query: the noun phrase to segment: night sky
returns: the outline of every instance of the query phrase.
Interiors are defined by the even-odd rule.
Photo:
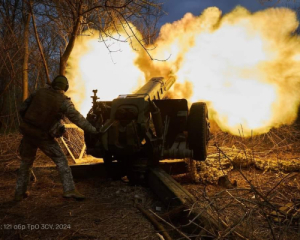
[[[253,12],[274,6],[277,1],[278,0],[274,0],[270,3],[265,3],[264,5],[260,5],[259,0],[164,0],[164,10],[168,13],[160,19],[158,26],[160,27],[164,24],[168,22],[173,22],[182,18],[186,12],[191,12],[196,16],[200,15],[202,11],[208,7],[215,6],[222,10],[223,14],[229,12],[236,7],[234,6],[240,5],[244,7]],[[276,4],[276,7],[287,6],[286,1],[287,0],[283,0],[281,4]],[[289,6],[292,7],[291,3]]]

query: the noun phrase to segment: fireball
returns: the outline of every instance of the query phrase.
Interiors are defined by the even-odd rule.
[[[121,94],[131,93],[152,77],[161,76],[167,77],[171,73],[177,77],[177,81],[169,93],[169,97],[180,98],[187,98],[189,102],[204,101],[208,103],[210,118],[214,120],[222,130],[239,136],[241,128],[244,136],[266,133],[273,127],[278,127],[284,124],[291,124],[296,118],[299,104],[300,88],[300,38],[295,34],[298,24],[296,13],[290,9],[282,8],[272,8],[253,13],[239,6],[230,13],[223,15],[219,9],[215,7],[208,8],[199,17],[188,13],[180,20],[173,23],[168,23],[161,28],[160,34],[153,46],[148,46],[149,52],[153,58],[164,61],[152,61],[146,52],[135,42],[135,48],[126,39],[126,35],[120,37],[122,41],[104,39],[100,42],[97,34],[91,37],[80,37],[77,41],[69,63],[68,78],[72,80],[70,93],[78,108],[85,114],[91,107],[91,101],[89,97],[94,89],[98,89],[101,100],[111,100]]]

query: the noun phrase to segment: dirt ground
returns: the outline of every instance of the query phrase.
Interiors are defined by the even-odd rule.
[[[153,227],[134,206],[136,199],[143,202],[145,207],[152,208],[156,206],[157,201],[149,189],[145,189],[141,187],[132,187],[120,181],[111,182],[95,178],[77,181],[76,184],[79,190],[88,197],[85,201],[80,201],[65,199],[62,196],[62,188],[57,171],[44,169],[36,173],[38,181],[30,186],[30,196],[21,202],[17,203],[12,202],[16,177],[17,169],[12,167],[1,171],[0,180],[0,239],[159,239]]]
[[[135,202],[142,203],[145,208],[150,208],[154,209],[161,204],[149,189],[137,186],[132,187],[121,181],[111,181],[100,178],[78,179],[74,180],[79,191],[85,195],[87,199],[83,201],[78,201],[71,199],[64,199],[62,196],[62,186],[60,182],[58,173],[55,168],[38,168],[41,166],[53,166],[51,160],[38,151],[37,158],[34,164],[37,182],[31,184],[29,197],[18,203],[13,202],[15,184],[19,165],[19,160],[17,154],[17,146],[11,145],[10,150],[3,146],[8,142],[17,142],[20,137],[6,137],[5,143],[1,142],[2,152],[0,159],[0,239],[117,239],[159,239],[153,226],[140,212],[135,206]]]
[[[53,168],[36,168],[37,182],[31,184],[29,197],[18,203],[12,202],[19,161],[17,146],[21,136],[11,135],[0,138],[0,239],[162,239],[158,232],[136,207],[136,203],[142,204],[145,209],[151,209],[159,215],[165,212],[166,208],[149,189],[138,186],[130,186],[121,181],[111,181],[100,178],[75,179],[76,185],[80,192],[86,195],[87,199],[83,201],[70,200],[62,198],[62,188],[57,171]],[[231,166],[224,181],[204,179],[195,181],[189,173],[173,177],[190,191],[211,215],[216,220],[220,223],[220,228],[213,232],[206,226],[198,228],[203,228],[201,233],[185,233],[190,239],[287,239],[292,240],[300,239],[300,174],[296,172],[273,171],[269,169],[262,170],[251,164],[246,167]],[[53,166],[52,161],[39,152],[34,167]],[[171,227],[165,225],[167,231],[176,239],[183,239],[183,236],[172,235]],[[298,151],[292,154],[296,160],[300,160]],[[218,149],[214,148],[211,154],[216,154]],[[291,149],[286,149],[287,153],[291,154]],[[201,173],[201,166],[197,166],[198,170]],[[232,142],[227,141],[227,148]],[[272,154],[276,150],[272,146]],[[186,231],[180,227],[179,231]],[[226,171],[220,168],[219,172]],[[163,209],[157,212],[158,207]],[[170,218],[168,223],[173,224]],[[236,141],[234,146],[239,146]],[[281,152],[283,158],[285,152]],[[293,149],[299,147],[295,145]]]

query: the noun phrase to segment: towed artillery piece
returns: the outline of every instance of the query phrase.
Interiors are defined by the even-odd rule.
[[[127,176],[130,181],[136,183],[144,183],[147,176],[147,172],[149,168],[157,166],[160,160],[169,159],[177,159],[190,158],[199,161],[205,161],[207,154],[207,149],[210,133],[207,105],[203,102],[197,102],[192,104],[189,110],[187,99],[166,99],[165,96],[175,81],[175,77],[170,77],[166,79],[162,77],[155,77],[150,80],[136,92],[132,94],[120,95],[112,101],[98,101],[97,90],[94,90],[93,105],[87,116],[87,120],[103,134],[96,136],[85,132],[85,140],[88,154],[98,158],[103,158],[108,173],[111,177],[116,178]]]

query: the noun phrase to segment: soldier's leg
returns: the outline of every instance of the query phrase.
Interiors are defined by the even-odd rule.
[[[40,142],[39,147],[43,152],[53,160],[56,165],[59,172],[63,187],[64,192],[69,192],[75,190],[75,187],[71,170],[69,166],[65,155],[57,142],[53,139],[51,140],[47,140]]]
[[[23,137],[21,141],[20,147],[19,149],[21,158],[21,162],[18,174],[17,183],[16,182],[15,199],[17,200],[22,200],[22,199],[26,192],[32,170],[32,166],[36,155],[37,147],[31,139],[27,137]]]

